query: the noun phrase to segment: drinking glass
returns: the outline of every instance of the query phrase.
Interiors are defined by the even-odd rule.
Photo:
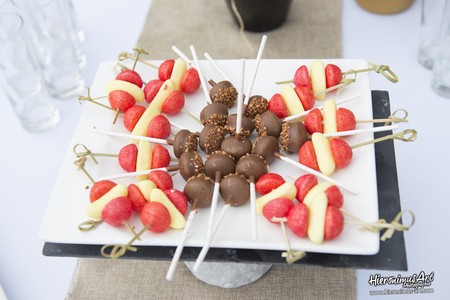
[[[53,99],[48,95],[46,90],[43,86],[41,78],[37,68],[37,65],[26,44],[23,26],[23,19],[18,15],[14,13],[0,13],[0,85],[18,117],[23,127],[30,132],[36,132],[45,130],[53,127],[57,125],[60,119],[59,112]]]
[[[440,32],[440,36],[437,45],[437,50],[433,66],[433,74],[431,82],[431,85],[435,92],[444,97],[450,98],[450,1],[446,1],[446,3],[443,12],[444,12],[443,19]]]

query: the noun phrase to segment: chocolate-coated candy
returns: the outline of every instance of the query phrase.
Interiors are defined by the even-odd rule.
[[[183,178],[186,181],[193,176],[201,175],[204,171],[204,167],[202,159],[200,155],[196,152],[185,152],[180,156],[179,163],[179,170],[180,174]]]
[[[219,191],[222,198],[224,199],[225,203],[229,203],[232,206],[241,206],[245,204],[249,200],[250,196],[250,189],[248,180],[242,175],[234,174],[230,174],[222,179]]]
[[[201,121],[203,125],[212,124],[220,126],[222,126],[226,125],[226,123],[228,115],[228,110],[226,106],[224,104],[220,103],[212,103],[204,107],[200,113],[200,121]]]
[[[277,138],[279,137],[282,129],[282,123],[280,119],[271,111],[267,111],[262,114],[256,116],[255,119],[255,126],[259,136],[263,136],[268,135],[273,136]]]
[[[249,139],[239,135],[240,136],[230,136],[224,139],[221,145],[221,149],[232,156],[233,156],[236,161],[240,159],[240,158],[248,153],[250,153],[252,148],[252,144],[250,140]]]
[[[253,144],[252,153],[258,155],[262,157],[266,160],[267,163],[272,163],[275,157],[274,158],[274,153],[279,151],[279,148],[278,139],[272,136],[261,136],[263,137],[258,137]]]
[[[183,191],[186,196],[188,200],[194,207],[199,208],[210,207],[212,199],[214,188],[214,182],[210,178],[203,175],[200,175],[196,177],[191,177],[186,184]]]
[[[245,116],[242,116],[241,123],[241,130],[240,134],[245,137],[249,137],[254,130],[255,128],[254,122],[249,118]],[[227,124],[226,126],[229,132],[234,136],[236,132],[237,114],[232,114],[228,116],[227,120]]]
[[[265,112],[268,110],[268,100],[262,96],[258,95],[255,95],[250,97],[249,101],[247,106],[245,115],[251,119],[254,119],[256,116]]]
[[[206,154],[210,154],[215,151],[220,150],[221,144],[225,137],[226,131],[225,127],[218,126],[211,124],[207,124],[202,130],[199,136],[199,143],[200,149],[204,151]]]
[[[251,180],[257,181],[264,174],[268,173],[268,169],[266,161],[260,156],[255,154],[247,154],[241,158],[238,162],[236,166],[236,173],[242,175]]]
[[[232,84],[228,81],[221,81],[217,83],[213,82],[215,81],[210,80],[209,82],[213,85],[212,89],[211,89],[209,94],[211,98],[214,103],[221,103],[230,108],[233,106],[236,101],[238,94],[236,90]]]
[[[303,123],[299,121],[291,121],[283,123],[282,127],[282,131],[280,137],[280,142],[284,151],[291,153],[297,153],[301,147],[309,138],[308,133]]]
[[[205,162],[205,173],[208,177],[216,179],[218,175],[222,177],[234,172],[235,170],[235,161],[233,157],[226,153],[222,151],[218,151],[210,155]]]
[[[177,158],[180,158],[183,153],[187,151],[195,151],[197,150],[198,142],[197,135],[193,133],[186,129],[181,129],[175,136],[173,143],[173,149],[174,153]]]

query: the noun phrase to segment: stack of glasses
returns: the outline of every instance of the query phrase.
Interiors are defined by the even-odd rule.
[[[83,38],[71,0],[0,0],[0,87],[6,95],[18,116],[23,127],[30,132],[42,131],[56,126],[61,118],[54,100],[70,98],[80,93],[84,87],[84,80],[80,69],[86,64],[86,58],[82,46]]]

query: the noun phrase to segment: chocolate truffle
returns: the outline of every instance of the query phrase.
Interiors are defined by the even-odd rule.
[[[266,161],[260,156],[255,154],[247,154],[241,158],[238,162],[236,166],[236,173],[244,176],[252,181],[256,182],[262,175],[268,173],[268,169]]]
[[[226,106],[224,104],[220,103],[212,103],[204,107],[200,113],[200,121],[201,121],[203,125],[212,124],[220,126],[222,126],[226,125],[226,123],[228,115],[228,110]]]
[[[200,149],[204,151],[206,154],[210,154],[215,151],[220,150],[221,144],[225,137],[226,131],[225,127],[218,126],[211,124],[209,124],[204,127],[200,133],[199,138],[199,143]]]
[[[196,151],[197,149],[198,143],[197,134],[193,133],[186,129],[182,129],[175,135],[172,145],[173,143],[173,149],[174,153],[177,158],[180,158],[183,153],[187,151],[191,152],[192,151]]]
[[[250,97],[245,113],[245,114],[248,118],[253,119],[258,115],[263,113],[267,111],[268,109],[268,100],[262,96],[258,95],[255,95]]]
[[[299,121],[291,121],[283,123],[282,127],[282,131],[280,137],[280,143],[284,151],[291,153],[297,153],[301,147],[309,138],[308,133],[303,123]]]
[[[262,114],[256,116],[255,119],[255,126],[258,133],[261,136],[269,135],[278,138],[280,135],[282,128],[282,123],[280,119],[271,111],[267,111]]]
[[[187,198],[189,202],[193,205],[194,209],[199,208],[210,207],[212,199],[214,188],[214,182],[210,178],[203,175],[198,175],[198,176],[190,178],[186,184],[183,191]]]
[[[252,149],[252,145],[251,141],[247,138],[240,135],[238,136],[229,136],[223,140],[222,144],[221,145],[221,149],[232,156],[233,156],[236,161],[240,159],[240,158],[248,153],[250,153]]]
[[[209,94],[211,98],[214,103],[221,103],[225,105],[226,107],[230,108],[233,106],[237,99],[238,94],[236,90],[232,84],[228,81],[221,81],[217,83],[216,84],[213,80],[209,80],[209,82],[212,86],[211,90],[210,90]]]
[[[183,178],[186,181],[193,176],[201,175],[204,171],[204,167],[202,159],[200,155],[196,152],[185,152],[180,156],[179,163],[179,170],[180,174]]]
[[[220,182],[220,178],[234,172],[236,167],[234,158],[230,155],[223,151],[218,151],[210,155],[209,155],[205,162],[205,174],[209,177],[215,179],[216,182]]]
[[[279,151],[279,148],[278,139],[272,136],[261,136],[263,137],[258,137],[253,144],[252,153],[258,155],[262,157],[266,160],[266,162],[270,164],[274,161],[275,157],[274,158],[274,153]]]
[[[250,188],[248,180],[242,175],[235,174],[231,174],[224,177],[221,182],[219,191],[221,196],[225,202],[230,204],[232,206],[241,206],[247,203],[250,197]]]
[[[245,137],[249,137],[254,130],[255,128],[254,122],[249,118],[245,116],[242,116],[241,123],[241,130],[240,134]],[[234,136],[236,132],[237,114],[232,114],[228,116],[227,121],[226,127],[229,132]]]

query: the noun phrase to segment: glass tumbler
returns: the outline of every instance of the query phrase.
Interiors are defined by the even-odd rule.
[[[63,2],[59,0],[12,0],[12,1],[18,12],[23,18],[25,31],[28,37],[29,46],[33,51],[42,73],[43,78],[50,95],[56,98],[68,98],[78,95],[84,88],[84,80],[77,55],[76,42],[74,42],[77,33],[71,33],[70,18]]]
[[[418,55],[418,60],[421,65],[428,69],[432,69],[434,60],[438,49],[438,42],[440,35],[440,30],[442,26],[444,6],[448,0],[422,0],[421,15],[420,35]]]
[[[60,119],[59,112],[53,99],[48,95],[46,90],[43,86],[39,72],[37,70],[37,66],[26,45],[23,29],[23,19],[18,15],[14,13],[0,13],[0,86],[11,104],[23,127],[30,132],[39,132],[53,127],[57,125]]]
[[[431,83],[431,85],[435,92],[444,97],[450,98],[450,1],[446,1],[444,9],[444,15],[441,27],[436,56],[434,60],[433,69],[433,73]]]

